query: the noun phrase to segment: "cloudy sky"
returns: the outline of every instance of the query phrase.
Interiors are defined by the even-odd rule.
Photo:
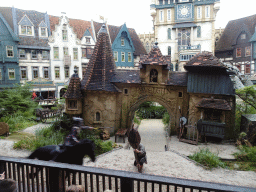
[[[145,33],[152,32],[152,18],[150,15],[150,8],[151,0],[73,0],[69,1],[59,0],[44,0],[40,1],[36,0],[2,0],[0,6],[4,7],[6,6],[10,7],[14,6],[16,8],[27,10],[35,10],[41,12],[46,12],[51,15],[60,16],[62,12],[66,12],[66,15],[70,18],[89,20],[93,19],[99,22],[99,15],[104,16],[109,24],[118,26],[126,23],[128,28],[133,28],[139,33]],[[230,19],[232,20],[256,14],[255,7],[255,0],[220,0],[220,10],[217,15],[215,28],[223,27],[224,28]]]

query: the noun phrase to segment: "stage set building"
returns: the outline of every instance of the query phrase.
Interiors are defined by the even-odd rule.
[[[184,71],[184,64],[199,52],[206,51],[214,53],[215,51],[215,25],[216,15],[220,7],[220,0],[152,0],[150,8],[151,8],[151,16],[153,17],[155,38],[157,39],[161,52],[166,55],[170,55],[172,58],[172,67],[174,71]]]
[[[1,21],[3,24],[1,30],[1,48],[0,83],[1,87],[11,87],[16,83],[20,83],[30,82],[33,86],[33,91],[36,91],[38,96],[41,95],[44,99],[64,96],[65,85],[68,85],[72,72],[76,68],[81,79],[85,73],[89,60],[92,54],[95,43],[97,40],[97,35],[102,23],[98,23],[93,21],[87,21],[76,19],[69,19],[64,12],[61,17],[51,16],[46,13],[42,13],[35,11],[22,10],[12,7],[0,7]],[[141,54],[145,54],[146,52],[135,30],[127,27],[126,24],[118,26],[107,25],[107,28],[117,68],[128,69],[133,69],[137,67]]]
[[[241,74],[251,76],[251,79],[255,85],[256,81],[256,68],[255,64],[256,54],[256,14],[248,17],[242,18],[235,20],[229,21],[224,31],[216,45],[215,55],[223,62],[237,67],[241,73]]]
[[[214,136],[224,139],[234,138],[235,98],[234,87],[226,68],[211,52],[204,52],[196,54],[190,61],[186,63],[184,72],[170,72],[171,60],[171,56],[163,56],[156,42],[149,54],[141,56],[139,63],[139,69],[116,69],[114,54],[112,50],[109,36],[105,25],[103,25],[98,34],[98,38],[95,47],[84,76],[81,81],[77,73],[72,75],[67,91],[64,96],[66,99],[66,113],[72,116],[79,116],[83,118],[86,125],[97,127],[109,127],[111,132],[113,132],[121,128],[130,128],[133,121],[134,115],[140,104],[149,101],[157,102],[166,108],[170,116],[170,122],[169,130],[174,131],[179,127],[180,117],[187,117],[189,125],[196,125],[201,118],[205,125],[209,127],[210,133]]]

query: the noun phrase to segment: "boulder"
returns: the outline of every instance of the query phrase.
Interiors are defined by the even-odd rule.
[[[8,124],[4,122],[0,122],[0,135],[4,135],[8,136],[9,134],[9,128]]]

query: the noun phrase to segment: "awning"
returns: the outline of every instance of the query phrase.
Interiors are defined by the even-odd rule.
[[[193,23],[178,23],[180,24],[175,24],[173,28],[184,28],[197,27],[197,25]]]
[[[226,100],[222,99],[205,98],[204,98],[202,99],[201,99],[199,103],[196,106],[196,107],[201,108],[209,108],[223,110],[231,110],[231,107]]]

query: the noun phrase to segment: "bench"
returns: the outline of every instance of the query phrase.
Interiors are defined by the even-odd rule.
[[[122,137],[123,137],[123,143],[125,143],[125,138],[127,131],[127,129],[120,129],[116,132],[115,137],[115,141],[116,143],[117,136]]]

